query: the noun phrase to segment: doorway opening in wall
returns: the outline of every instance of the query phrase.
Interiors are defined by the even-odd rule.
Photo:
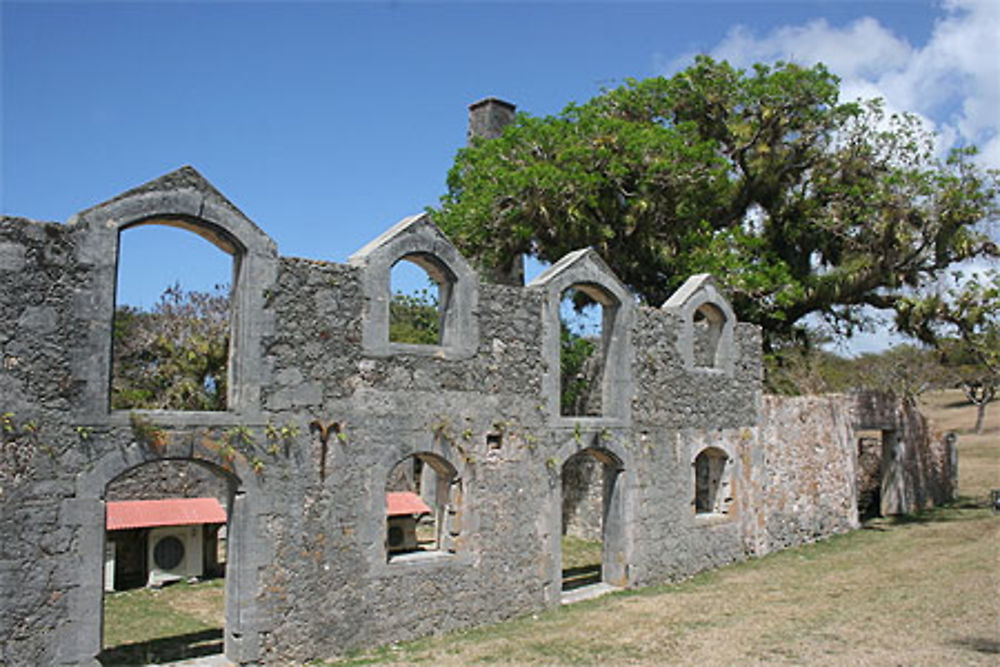
[[[119,257],[113,329],[110,404],[112,410],[153,409],[191,411],[224,411],[228,408],[231,314],[230,286],[234,276],[233,248],[218,238],[210,242],[194,231],[194,226],[178,221],[153,221],[127,228],[119,234]]]
[[[616,458],[608,452],[598,449],[585,449],[572,456],[564,463],[561,473],[561,585],[565,601],[567,593],[593,587],[624,586],[624,576],[609,559],[609,555],[620,554],[621,530],[619,484],[621,468]]]
[[[560,415],[565,416],[602,416],[605,363],[607,344],[608,304],[612,298],[595,285],[573,285],[563,292],[560,299]]]
[[[882,468],[883,452],[883,431],[875,429],[855,429],[855,435],[857,446],[857,486],[858,518],[861,523],[881,516],[881,499],[883,472]]]
[[[444,317],[451,285],[455,281],[449,279],[449,272],[428,256],[418,255],[406,255],[393,265],[390,277],[389,342],[424,345],[441,345],[443,341]]]
[[[460,533],[460,511],[462,499],[461,482],[454,467],[441,457],[430,453],[418,453],[406,457],[393,466],[387,477],[385,489],[386,518],[385,529],[386,561],[402,562],[455,554]]]
[[[166,460],[143,464],[120,475],[107,485],[105,495],[105,547],[102,577],[104,594],[102,606],[103,628],[101,661],[105,664],[148,664],[190,659],[224,653],[226,577],[229,513],[235,493],[235,482],[222,471],[190,461]]]

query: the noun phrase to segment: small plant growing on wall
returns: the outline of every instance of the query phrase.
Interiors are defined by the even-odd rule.
[[[445,439],[454,442],[455,438],[453,431],[453,427],[450,419],[446,416],[442,416],[435,422],[429,428],[436,438]]]
[[[156,451],[162,450],[169,443],[169,438],[166,431],[158,427],[148,418],[135,413],[130,413],[130,425],[136,441]]]
[[[273,456],[277,455],[279,451],[279,447],[283,444],[285,456],[289,455],[290,447],[292,442],[299,434],[299,427],[292,423],[286,423],[280,427],[269,421],[265,426],[265,437],[268,442],[267,453]]]
[[[39,436],[40,428],[35,420],[28,420],[17,424],[15,412],[4,412],[0,417],[0,433],[4,445],[28,450],[25,455],[16,458],[29,458],[36,449],[43,449],[51,458],[55,458],[55,451],[51,446],[41,441]]]

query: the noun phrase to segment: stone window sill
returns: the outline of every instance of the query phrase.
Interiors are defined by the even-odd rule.
[[[721,512],[709,512],[704,513],[696,513],[694,519],[696,526],[710,526],[730,523],[732,521],[732,517],[730,514]]]
[[[466,565],[470,564],[468,556],[445,551],[420,551],[393,555],[388,561],[378,564],[373,570],[373,574],[378,577],[401,575],[418,571],[428,571]]]

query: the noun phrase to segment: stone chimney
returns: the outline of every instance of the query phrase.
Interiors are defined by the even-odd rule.
[[[483,137],[489,139],[497,138],[501,135],[504,127],[514,121],[516,106],[508,102],[492,97],[488,97],[469,105],[469,121],[467,133],[467,140],[470,144],[474,137]],[[524,263],[522,255],[517,255],[508,267],[489,267],[486,271],[488,281],[498,284],[524,286]]]
[[[488,97],[469,105],[469,121],[467,139],[470,143],[473,137],[495,138],[500,136],[504,127],[514,120],[516,106],[500,99]]]

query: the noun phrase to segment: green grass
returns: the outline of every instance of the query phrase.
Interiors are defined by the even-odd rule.
[[[561,544],[562,554],[562,566],[564,570],[596,566],[600,567],[602,560],[602,542],[598,540],[587,540],[570,536],[563,536]]]
[[[143,588],[105,594],[104,605],[104,664],[134,664],[154,661],[158,662],[188,658],[221,652],[224,608],[224,578],[194,584],[178,583],[159,589]]]

